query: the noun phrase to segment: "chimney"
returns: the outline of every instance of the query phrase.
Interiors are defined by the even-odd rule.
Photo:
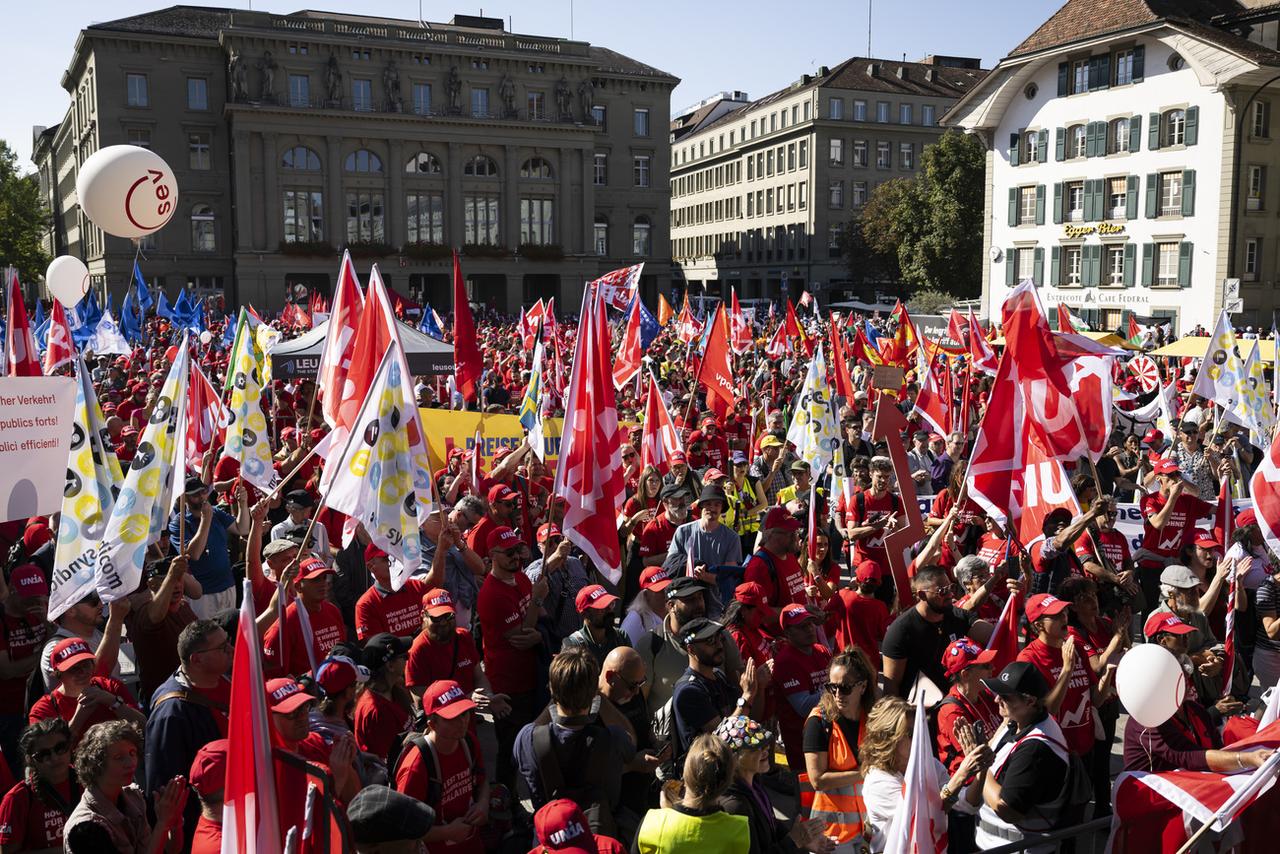
[[[817,76],[820,78],[827,76],[829,73],[829,67],[825,66],[820,66],[817,71]]]

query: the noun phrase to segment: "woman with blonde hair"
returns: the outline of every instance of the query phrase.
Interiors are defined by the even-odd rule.
[[[696,851],[700,854],[748,854],[751,847],[748,817],[726,813],[718,802],[733,780],[736,772],[735,756],[729,746],[714,734],[704,733],[693,740],[686,758],[683,773],[683,790],[679,800],[660,809],[650,809],[642,821],[633,850],[641,854],[673,854],[677,852]],[[668,796],[664,788],[664,803]]]

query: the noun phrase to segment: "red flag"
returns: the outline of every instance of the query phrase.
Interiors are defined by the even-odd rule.
[[[453,253],[454,344],[455,368],[457,386],[466,401],[477,401],[480,380],[483,369],[483,361],[467,296],[458,256],[456,249]]]
[[[968,346],[969,326],[969,321],[954,308],[950,312],[948,326],[948,337],[950,338],[963,348]]]
[[[613,371],[614,388],[620,389],[633,379],[641,370],[644,353],[642,346],[640,302],[636,298],[631,305],[626,329],[618,351]]]
[[[621,310],[626,310],[638,292],[638,288],[642,274],[644,263],[612,271],[591,282],[587,286],[595,286],[601,298],[611,307]]]
[[[338,279],[335,286],[331,312],[317,371],[318,392],[320,396],[323,417],[332,428],[338,425],[338,412],[348,371],[350,367],[355,335],[365,301],[349,253],[345,251]]]
[[[971,392],[972,366],[965,367],[958,426],[953,426],[953,431],[967,434],[970,422]]]
[[[831,359],[831,368],[834,374],[836,393],[845,398],[846,402],[852,403],[855,391],[848,364],[848,358],[841,333],[834,318],[829,319],[829,332]]]
[[[261,649],[255,625],[256,616],[250,583],[246,581],[235,643],[230,698],[227,763],[222,812],[222,851],[226,854],[279,854],[286,829],[280,823],[272,755],[273,732],[271,720],[267,712]]]
[[[674,310],[663,294],[659,294],[658,299],[658,319],[659,325],[665,327],[675,314]]]
[[[788,338],[797,338],[803,346],[807,356],[812,358],[814,352],[815,344],[809,340],[801,327],[790,299],[786,303],[786,310],[784,326]]]
[[[772,359],[782,359],[791,349],[790,342],[786,336],[785,328],[785,324],[780,324],[774,334],[765,346],[765,355]]]
[[[294,305],[294,320],[297,326],[303,329],[308,329],[312,328],[313,324],[312,318],[307,311],[300,305]]]
[[[996,656],[991,663],[992,671],[997,673],[1010,663],[1016,660],[1019,652],[1018,641],[1019,621],[1023,611],[1023,598],[1021,593],[1011,593],[1006,600],[1000,616],[985,649],[996,651]],[[1007,559],[1010,540],[1006,539],[1004,558],[999,562],[1003,563]]]
[[[1059,303],[1056,309],[1056,313],[1059,332],[1069,332],[1075,330],[1070,318],[1070,313],[1064,303]]]
[[[620,459],[621,440],[610,367],[611,352],[605,302],[597,298],[593,289],[587,288],[584,297],[566,403],[561,450],[557,467],[554,494],[567,500],[567,509],[561,527],[565,535],[615,584],[620,577],[622,557],[617,534],[617,518],[625,497],[625,487]]]
[[[897,365],[906,369],[911,366],[910,359],[919,346],[919,336],[905,305],[899,301],[890,316],[897,319],[897,325],[893,336],[884,340],[880,345],[885,363]]]
[[[731,330],[731,343],[733,352],[740,356],[750,350],[753,344],[752,326],[741,309],[735,287],[731,292],[731,310],[729,315]]]
[[[724,304],[720,303],[712,320],[713,325],[708,336],[706,348],[698,373],[697,382],[708,389],[708,406],[715,411],[725,413],[731,411],[736,402],[725,312]],[[716,407],[712,396],[720,401],[722,408]]]
[[[653,464],[663,476],[669,471],[671,454],[683,451],[679,433],[676,429],[651,373],[649,378],[640,451],[642,469]]]
[[[995,353],[982,333],[981,326],[970,308],[969,317],[969,352],[974,366],[983,371],[993,373],[997,370],[998,360]]]
[[[77,352],[62,303],[55,299],[51,311],[43,367],[44,374],[51,375],[59,367],[74,360]]]
[[[42,372],[34,336],[23,301],[18,275],[14,269],[7,293],[8,300],[5,348],[5,357],[7,373],[11,376],[41,376]]]
[[[186,456],[188,467],[199,472],[203,456],[221,437],[230,421],[230,414],[217,391],[194,359],[190,363],[187,403],[187,430],[186,437],[187,449]]]
[[[936,374],[932,368],[934,359],[930,348],[927,343],[917,348],[916,372],[919,389],[913,410],[931,427],[933,432],[944,434],[948,432],[952,416],[952,403],[948,395],[939,385]]]
[[[703,326],[694,316],[690,308],[687,293],[682,308],[676,324],[676,338],[686,345],[691,344],[699,338],[703,330]]]
[[[375,264],[371,271],[368,291],[351,346],[351,356],[338,402],[335,428],[340,428],[344,434],[349,431],[356,419],[381,362],[393,339],[391,324],[395,322]]]

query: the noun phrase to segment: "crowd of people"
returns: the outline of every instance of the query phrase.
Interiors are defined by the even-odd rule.
[[[0,851],[219,851],[238,582],[247,578],[254,598],[275,748],[316,768],[356,850],[449,852],[881,852],[902,805],[918,710],[927,709],[933,782],[946,811],[948,850],[965,853],[1027,839],[1029,850],[1054,850],[1043,835],[1109,814],[1113,751],[1119,744],[1126,770],[1253,768],[1267,752],[1223,752],[1224,737],[1250,729],[1250,685],[1280,680],[1280,584],[1251,510],[1234,517],[1229,542],[1211,527],[1221,485],[1245,482],[1260,456],[1239,432],[1182,389],[1175,435],[1115,433],[1094,474],[1081,464],[1071,484],[1083,513],[1053,512],[1029,549],[1001,528],[966,494],[965,466],[993,378],[975,370],[964,384],[973,403],[968,422],[942,436],[914,416],[915,378],[908,376],[894,401],[911,425],[901,437],[873,437],[875,391],[867,365],[850,365],[856,391],[838,410],[843,483],[799,459],[786,431],[807,364],[803,344],[771,359],[763,324],[754,346],[734,360],[741,404],[716,416],[698,390],[687,345],[667,326],[648,349],[653,378],[681,433],[683,449],[662,466],[642,465],[642,427],[626,431],[620,459],[628,496],[617,526],[624,571],[615,585],[567,538],[550,471],[526,442],[479,463],[457,448],[436,477],[443,510],[423,526],[423,568],[394,591],[388,554],[321,502],[320,459],[310,453],[326,434],[312,380],[269,382],[264,400],[281,487],[263,495],[215,447],[187,477],[166,534],[151,546],[141,588],[105,606],[92,594],[48,622],[49,582],[59,530],[56,516],[0,525],[4,562],[0,633]],[[150,321],[151,346],[89,363],[114,454],[127,466],[158,393],[176,331]],[[1156,729],[1121,720],[1114,675],[1121,656],[1137,642],[1161,644],[1181,661],[1191,688],[1176,716]],[[528,354],[512,320],[486,314],[477,326],[485,363],[483,409],[515,413],[528,378]],[[906,518],[899,476],[932,501],[908,576],[895,576],[884,541]],[[1017,659],[1003,662],[988,644],[1012,597],[1021,610]],[[1140,501],[1145,535],[1136,551],[1116,529],[1116,502]],[[450,377],[418,378],[420,406],[463,405]],[[228,368],[217,329],[193,354],[218,389]],[[617,393],[620,422],[643,420],[642,386],[630,383]],[[282,815],[300,815],[307,788],[281,774]],[[568,371],[573,324],[561,321],[550,352]],[[910,469],[895,472],[887,442],[901,442]],[[1234,661],[1225,660],[1227,626],[1234,626]]]

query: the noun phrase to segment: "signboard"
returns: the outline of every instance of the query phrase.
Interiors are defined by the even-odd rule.
[[[1237,314],[1243,312],[1244,308],[1244,303],[1243,299],[1238,298],[1227,300],[1224,305],[1224,311],[1230,314]]]
[[[896,394],[901,387],[903,380],[904,372],[902,367],[886,365],[872,365],[873,381],[876,388],[886,390]]]
[[[75,380],[69,377],[2,377],[0,381],[0,502],[0,521],[10,521],[60,512],[66,482],[65,475],[74,426]]]

